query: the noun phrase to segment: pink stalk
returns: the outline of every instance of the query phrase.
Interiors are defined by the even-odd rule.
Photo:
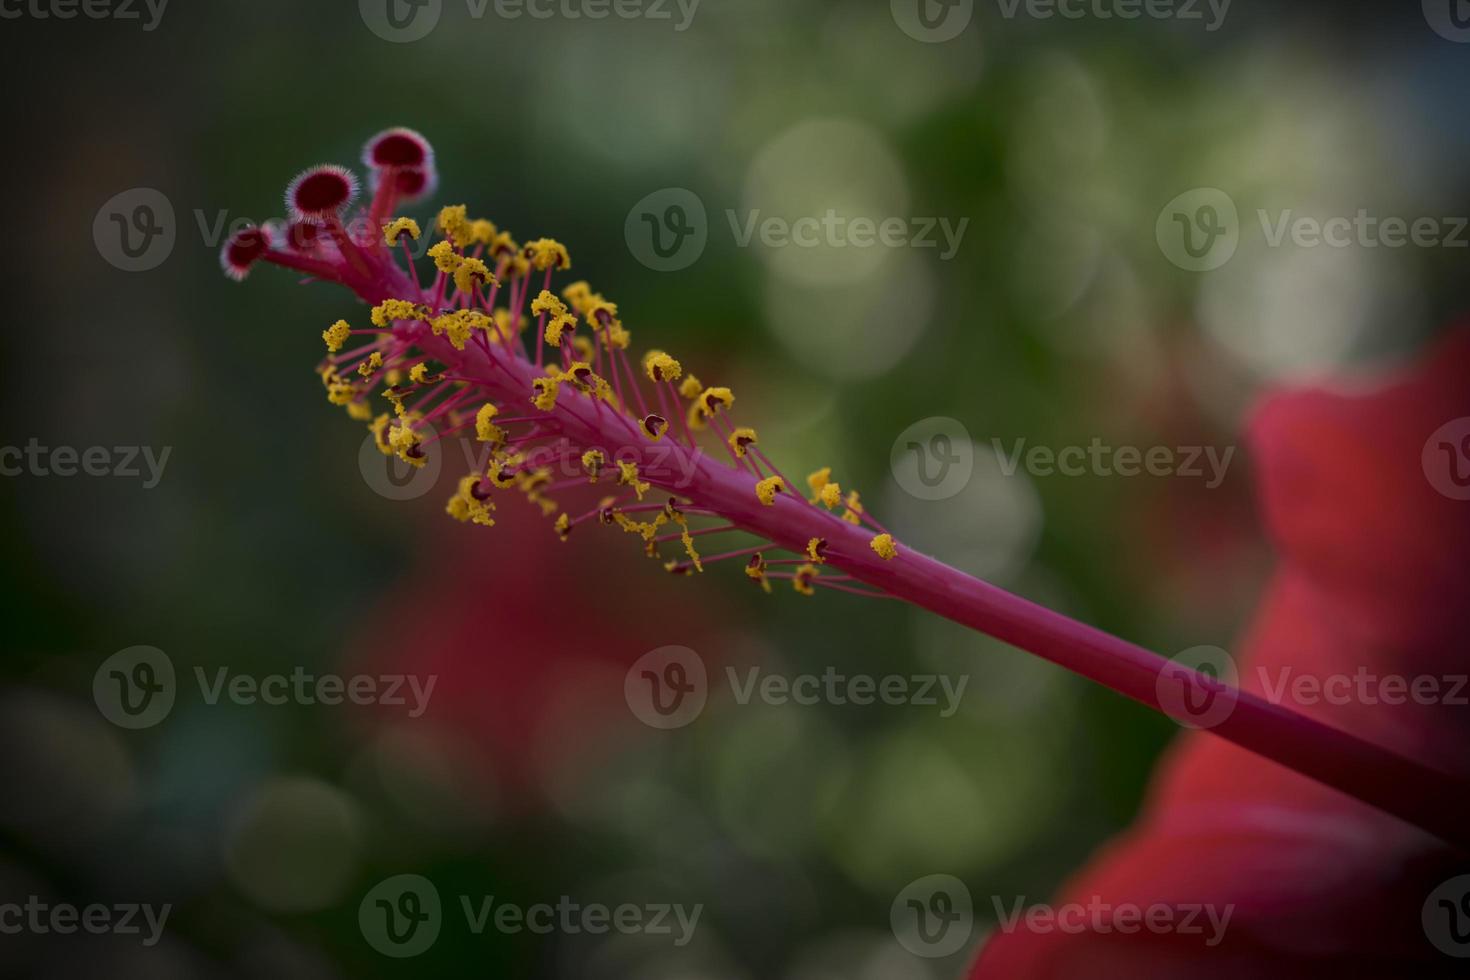
[[[600,378],[549,377],[541,366],[544,337],[537,334],[535,360],[506,344],[455,344],[447,334],[435,335],[424,318],[397,319],[380,342],[398,352],[416,348],[421,357],[441,363],[445,386],[460,386],[433,414],[487,403],[507,407],[508,417],[535,423],[532,434],[504,441],[475,491],[475,502],[489,496],[491,477],[525,479],[522,489],[544,505],[551,488],[604,495],[608,479],[618,479],[626,493],[607,507],[582,505],[560,515],[560,534],[608,512],[654,550],[660,541],[738,528],[769,544],[713,557],[708,562],[774,548],[805,556],[814,538],[825,542],[825,563],[764,577],[869,596],[901,599],[1035,654],[1167,715],[1187,698],[1225,699],[1230,709],[1211,729],[1216,735],[1409,822],[1463,848],[1470,849],[1470,786],[1464,777],[1453,776],[1265,700],[965,574],[896,541],[867,515],[840,515],[810,501],[783,476],[781,493],[735,462],[726,463],[702,450],[686,427],[687,445],[671,437],[654,442],[641,429],[631,403],[647,414],[638,375],[611,340],[611,328],[588,315],[595,342],[607,346],[612,385]],[[424,293],[388,249],[375,249],[332,261],[293,254],[257,231],[249,230],[226,245],[225,271],[239,279],[260,259],[300,269],[348,286],[370,305],[392,300],[425,303]],[[531,452],[537,444],[578,465],[589,450],[602,453],[604,487],[577,480],[554,481],[550,471],[505,455],[513,445]],[[695,401],[716,436],[727,436],[735,425],[717,399]],[[328,374],[329,393],[362,402],[375,384]],[[511,283],[511,305],[518,321],[530,290],[529,271]],[[555,403],[546,408],[532,404],[536,384],[555,387]],[[440,274],[427,320],[442,313],[444,275]],[[543,262],[552,244],[542,240],[526,248]],[[693,518],[714,518],[719,526],[698,529],[687,525]],[[457,497],[449,513],[468,520],[465,501]],[[752,456],[779,476],[776,466],[752,445]],[[683,572],[693,563],[682,556],[667,567]],[[614,461],[632,466],[631,481]],[[669,378],[656,381],[675,396]],[[423,456],[399,450],[410,463]]]

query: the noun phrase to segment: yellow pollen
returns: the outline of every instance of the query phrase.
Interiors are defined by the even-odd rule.
[[[644,365],[645,371],[650,380],[655,382],[666,381],[673,382],[678,380],[682,373],[682,367],[678,361],[663,351],[650,351],[644,358]]]
[[[639,479],[639,471],[636,463],[629,461],[617,461],[620,472],[618,484],[632,487],[638,500],[642,500],[645,494],[650,488],[650,484]]]
[[[756,484],[756,494],[761,503],[766,506],[773,506],[775,495],[784,491],[784,483],[780,477],[773,476],[760,481]]]
[[[561,269],[569,269],[571,264],[568,251],[565,246],[553,239],[545,238],[527,242],[523,252],[536,269],[543,271],[554,268]]]
[[[436,220],[436,228],[459,247],[466,247],[474,242],[473,227],[467,217],[467,208],[463,205],[445,206],[439,213]]]
[[[751,557],[745,568],[746,576],[759,584],[766,593],[771,593],[772,588],[766,574],[767,564],[762,554],[758,553]]]
[[[371,312],[371,320],[374,325],[383,328],[390,327],[393,321],[402,320],[420,319],[427,315],[427,310],[420,306],[405,300],[389,299],[374,307]]]
[[[885,533],[875,536],[870,543],[871,548],[882,558],[886,560],[890,560],[897,556],[897,548],[892,535]]]
[[[733,406],[734,398],[733,394],[728,387],[712,387],[705,390],[701,395],[700,400],[708,414],[713,415],[717,408],[722,407],[727,410]]]
[[[339,351],[349,338],[351,329],[350,325],[344,320],[338,320],[329,328],[323,332],[322,336],[329,352],[335,353]]]
[[[694,400],[703,392],[703,386],[696,376],[691,374],[685,377],[679,388],[679,392],[685,399]]]
[[[738,458],[744,458],[749,448],[757,444],[757,435],[755,429],[748,427],[737,427],[732,433],[728,441],[732,450]]]
[[[547,290],[542,290],[532,302],[531,311],[533,315],[548,314],[552,316],[560,316],[567,313],[567,307],[554,294]]]
[[[532,402],[535,407],[542,411],[549,412],[555,408],[558,390],[558,383],[557,378],[536,378],[532,381],[534,394]]]
[[[798,593],[809,596],[814,595],[815,591],[812,582],[820,575],[820,571],[815,564],[803,564],[797,568],[793,580],[793,587]]]
[[[820,502],[829,509],[834,509],[841,503],[841,489],[839,483],[833,482],[823,487],[819,493],[818,498]]]
[[[453,276],[456,287],[461,291],[467,293],[473,293],[477,284],[488,287],[498,286],[498,282],[483,261],[477,258],[464,258],[453,272]]]
[[[825,563],[825,550],[827,546],[826,538],[814,537],[809,540],[806,551],[807,555],[814,563],[821,564]]]
[[[599,449],[589,449],[581,455],[581,464],[590,476],[589,482],[595,483],[599,477],[606,460],[604,455]]]
[[[439,272],[451,275],[463,261],[463,257],[456,251],[452,242],[446,239],[437,243],[428,250],[427,254],[434,262]]]
[[[421,230],[414,218],[400,217],[383,226],[383,230],[385,245],[396,246],[405,233],[413,240],[418,240],[421,236]]]
[[[360,376],[367,378],[383,366],[383,359],[381,353],[377,351],[373,351],[365,361],[360,364],[357,369]]]
[[[499,413],[498,407],[491,403],[485,403],[477,412],[475,421],[477,440],[487,442],[500,442],[504,437],[504,431],[492,421]]]

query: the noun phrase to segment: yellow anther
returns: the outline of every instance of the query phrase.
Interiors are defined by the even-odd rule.
[[[412,382],[419,385],[433,383],[436,379],[429,374],[427,364],[421,362],[413,366],[410,370],[409,377]]]
[[[478,441],[497,443],[502,442],[505,436],[504,430],[494,424],[493,420],[499,413],[498,407],[491,403],[486,403],[477,411],[475,421],[476,434]]]
[[[852,490],[847,496],[845,500],[846,507],[851,511],[859,515],[864,514],[864,508],[860,501],[860,495],[856,490]]]
[[[473,328],[477,322],[474,318],[484,316],[468,310],[459,310],[433,318],[431,322],[431,329],[436,336],[445,335],[453,347],[458,350],[464,350]]]
[[[544,338],[547,344],[554,347],[562,346],[564,335],[567,331],[575,330],[577,323],[577,318],[569,313],[565,313],[554,317],[547,323]]]
[[[570,518],[566,513],[562,513],[557,519],[554,525],[554,529],[562,541],[566,541],[569,536],[571,525]]]
[[[814,495],[819,495],[823,488],[830,482],[831,472],[831,467],[824,467],[809,474],[806,479],[808,484]]]
[[[588,323],[595,331],[604,328],[609,328],[620,325],[617,317],[618,305],[609,301],[600,294],[593,293],[588,296],[583,304],[581,312]]]
[[[464,258],[453,272],[454,283],[460,291],[467,293],[473,293],[477,285],[489,288],[497,286],[498,282],[483,261],[477,258]]]
[[[400,459],[416,467],[423,467],[426,462],[426,457],[420,445],[422,440],[418,433],[407,422],[401,422],[391,428],[388,434],[390,443]]]
[[[581,455],[581,464],[589,475],[589,482],[596,483],[607,460],[604,455],[599,449],[589,449]]]
[[[793,587],[798,593],[809,596],[814,595],[813,581],[821,574],[819,568],[813,564],[803,564],[796,569],[793,580]]]
[[[418,240],[421,236],[421,230],[414,218],[400,217],[383,226],[383,231],[385,244],[391,247],[397,245],[405,233],[413,240]]]
[[[444,240],[437,243],[428,250],[427,254],[434,262],[439,272],[452,275],[463,261],[463,257],[456,250],[452,242],[448,240]]]
[[[752,556],[745,567],[745,575],[759,584],[766,593],[771,593],[772,589],[766,573],[767,564],[762,554],[758,553]]]
[[[827,546],[826,538],[814,537],[809,540],[806,551],[807,555],[813,563],[822,564],[826,561],[825,553]]]
[[[666,381],[673,382],[678,380],[682,373],[682,367],[678,361],[663,351],[649,351],[644,358],[644,369],[650,380],[655,382]]]
[[[757,432],[751,427],[738,427],[733,430],[728,440],[729,445],[737,458],[744,458],[751,447],[757,444]]]
[[[833,482],[823,487],[819,493],[817,498],[819,502],[829,509],[834,509],[841,503],[841,489],[839,483]]]
[[[351,326],[344,320],[339,320],[321,334],[329,352],[339,352],[350,336]]]
[[[328,400],[332,405],[347,406],[357,398],[358,391],[354,385],[344,379],[337,377],[327,383]]]
[[[583,312],[585,305],[592,295],[589,284],[585,281],[579,280],[568,285],[562,290],[562,295],[577,313]]]
[[[640,426],[646,435],[653,441],[658,442],[668,430],[669,424],[668,420],[657,414],[649,414],[640,421]]]
[[[524,255],[529,259],[536,269],[544,271],[552,268],[567,269],[571,266],[568,250],[555,239],[543,238],[528,242],[524,249]]]
[[[544,314],[548,314],[552,316],[560,316],[568,312],[567,308],[563,302],[548,290],[542,290],[531,304],[531,314],[538,316]]]
[[[383,366],[383,359],[381,353],[377,351],[373,351],[366,360],[359,364],[357,370],[360,376],[367,378]]]
[[[784,491],[784,481],[778,476],[772,476],[760,481],[756,485],[756,494],[761,503],[766,506],[773,506],[775,497],[779,493]]]
[[[474,242],[473,228],[467,217],[467,208],[463,205],[445,206],[439,213],[436,220],[436,228],[456,245],[463,248]]]
[[[471,222],[470,231],[472,240],[475,244],[492,245],[497,235],[497,227],[491,222],[484,219],[476,219]]]
[[[700,396],[700,402],[707,414],[713,415],[717,409],[722,407],[727,410],[733,406],[734,398],[733,394],[728,387],[709,387]]]
[[[685,377],[679,388],[680,394],[685,398],[691,400],[697,399],[704,389],[697,377],[691,374]]]
[[[371,312],[371,320],[374,325],[383,328],[390,327],[393,321],[404,320],[420,319],[427,315],[427,311],[424,307],[405,300],[389,299],[374,307]]]
[[[639,471],[636,463],[629,461],[617,461],[620,472],[618,484],[632,487],[638,500],[642,500],[645,493],[652,487],[649,483],[639,479]]]
[[[495,505],[480,491],[481,477],[475,474],[470,474],[460,479],[456,494],[451,498],[446,506],[446,512],[460,522],[471,522],[483,526],[493,526],[495,522],[489,513],[495,509]]]
[[[376,447],[385,456],[392,456],[395,450],[388,440],[387,434],[392,418],[388,413],[383,413],[374,418],[369,427],[373,435]]]
[[[372,418],[372,409],[365,401],[357,400],[347,404],[346,408],[349,418],[355,421],[366,421]]]
[[[897,556],[897,547],[891,534],[884,533],[876,536],[871,540],[870,546],[882,559],[889,560]]]
[[[550,412],[555,408],[558,390],[558,379],[549,377],[533,379],[533,388],[534,394],[532,400],[533,405],[541,411]]]

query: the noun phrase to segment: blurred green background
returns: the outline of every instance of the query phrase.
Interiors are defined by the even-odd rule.
[[[1355,12],[1335,3],[1236,3],[1217,31],[1199,22],[1008,17],[984,2],[955,39],[929,44],[900,30],[897,4],[808,0],[702,0],[684,31],[672,20],[473,17],[454,0],[428,37],[406,44],[377,37],[354,2],[172,2],[158,23],[24,16],[0,21],[9,152],[4,445],[172,447],[162,480],[24,474],[0,480],[6,649],[0,680],[0,896],[173,905],[164,941],[149,949],[125,937],[0,936],[0,975],[144,977],[920,978],[957,976],[1002,902],[1040,898],[1137,811],[1151,766],[1175,727],[1033,658],[904,606],[838,595],[762,597],[733,566],[674,581],[613,531],[558,542],[538,517],[507,507],[495,530],[459,527],[441,514],[459,468],[448,464],[437,492],[408,501],[385,500],[359,470],[362,430],[325,405],[313,374],[323,326],[358,309],[345,293],[262,268],[240,287],[218,273],[218,220],[279,218],[285,180],[319,160],[356,165],[362,139],[389,124],[417,127],[435,144],[443,186],[414,216],[460,201],[523,239],[551,235],[570,245],[574,272],[618,302],[637,348],[666,347],[705,381],[732,384],[769,454],[792,476],[829,464],[906,543],[1162,653],[1235,642],[1272,562],[1252,505],[1244,419],[1267,385],[1406,355],[1465,306],[1464,253],[1453,248],[1268,248],[1256,209],[1323,215],[1466,215],[1467,55],[1414,9]],[[458,894],[515,902],[678,902],[705,906],[694,941],[681,948],[658,936],[471,934],[458,914]],[[387,708],[205,704],[190,678],[225,667],[233,674],[433,672],[439,687],[422,718]],[[942,674],[970,678],[961,708],[739,705],[723,680],[726,663],[786,673]],[[727,215],[821,215],[969,219],[958,250],[740,247]],[[998,445],[1085,446],[1096,437],[1111,445],[1239,447],[1226,480],[1006,474]],[[713,677],[709,707],[686,729],[653,731],[623,704],[624,671],[643,653],[670,643],[697,649]],[[935,872],[963,878],[975,898],[976,930],[965,950],[935,961],[910,956],[889,928],[890,903],[909,882]],[[359,931],[358,902],[377,882],[402,872],[428,876],[447,904],[440,940],[413,960],[380,956]],[[182,678],[177,705],[162,723],[135,732],[109,724],[92,700],[93,675],[108,656],[139,643],[163,649]],[[1227,265],[1206,274],[1176,268],[1155,239],[1160,209],[1191,187],[1220,187],[1241,208],[1241,246]],[[975,445],[974,475],[954,497],[926,502],[903,492],[888,463],[901,432],[932,417],[959,419]],[[689,188],[708,211],[708,247],[687,269],[659,273],[638,262],[624,234],[631,208],[663,187]],[[111,197],[146,186],[172,203],[176,243],[158,267],[129,274],[94,245],[93,222]]]

